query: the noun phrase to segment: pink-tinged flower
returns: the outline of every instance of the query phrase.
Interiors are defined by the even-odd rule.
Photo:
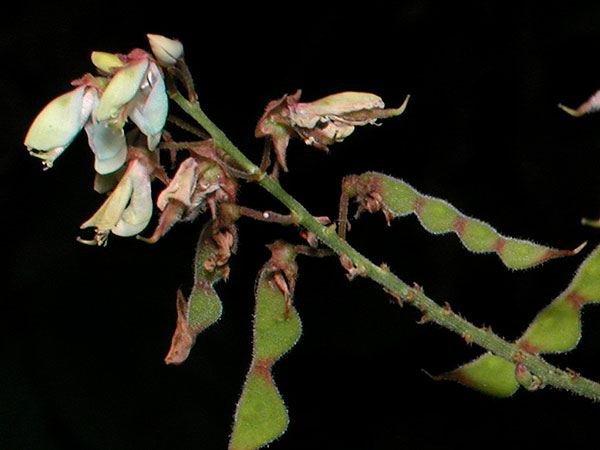
[[[154,56],[158,60],[161,65],[168,66],[176,64],[179,58],[183,57],[183,46],[181,42],[177,40],[166,38],[165,36],[154,34],[147,34],[148,39]]]
[[[287,146],[291,137],[298,136],[307,144],[328,151],[328,146],[336,142],[341,142],[354,131],[355,126],[370,124],[375,124],[378,119],[400,115],[404,110],[408,101],[408,97],[399,108],[386,109],[383,100],[374,94],[359,92],[344,92],[328,96],[313,102],[306,103],[298,102],[302,91],[298,90],[294,95],[285,95],[281,98],[270,102],[267,106],[263,115],[259,121],[255,133],[256,137],[262,137],[269,136],[272,140],[278,163],[283,169],[287,170],[285,159]]]
[[[87,85],[82,85],[52,100],[37,116],[28,131],[24,143],[30,154],[43,160],[44,168],[51,168],[55,159],[68,147],[87,122],[97,101],[98,95],[97,91],[94,87]]]
[[[77,239],[82,243],[105,246],[110,233],[125,237],[139,234],[147,225],[152,217],[151,177],[147,167],[138,159],[131,159],[128,164],[126,169],[115,188],[101,207],[91,218],[81,225],[82,229],[94,226],[96,233],[93,240]]]
[[[176,223],[180,221],[191,221],[199,214],[209,209],[213,218],[217,215],[217,204],[223,201],[234,202],[237,185],[233,179],[227,175],[221,166],[212,159],[200,156],[192,156],[181,162],[177,171],[169,183],[158,196],[156,204],[161,213],[157,227],[151,237],[141,239],[150,243],[155,243]]]

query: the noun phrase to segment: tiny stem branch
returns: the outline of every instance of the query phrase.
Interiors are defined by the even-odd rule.
[[[230,155],[243,170],[253,177],[255,181],[287,207],[296,219],[297,223],[316,235],[319,240],[341,257],[345,257],[352,262],[360,274],[371,279],[400,300],[411,304],[422,311],[425,318],[464,337],[467,341],[475,344],[510,362],[519,362],[533,374],[538,376],[545,384],[564,389],[594,400],[600,400],[600,384],[575,374],[571,371],[562,370],[550,364],[538,355],[527,353],[514,344],[507,341],[495,334],[489,329],[477,327],[453,312],[448,307],[441,306],[426,296],[420,288],[410,286],[393,274],[387,267],[376,265],[356,250],[336,233],[335,227],[323,225],[304,208],[298,201],[285,191],[276,179],[268,175],[245,156],[203,112],[198,103],[193,103],[184,98],[179,92],[171,92],[171,97],[179,106],[202,126],[212,137],[216,145]]]

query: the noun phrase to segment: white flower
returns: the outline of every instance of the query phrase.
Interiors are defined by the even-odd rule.
[[[24,142],[30,154],[41,159],[46,168],[52,167],[54,161],[76,137],[88,120],[98,97],[97,90],[89,85],[83,85],[52,100],[37,116],[29,129]]]
[[[82,224],[80,228],[95,227],[97,233],[93,241],[77,239],[81,242],[94,245],[105,245],[110,232],[123,237],[132,236],[141,232],[148,224],[152,215],[151,179],[147,169],[138,159],[134,159],[129,162],[126,170],[118,184],[98,211],[88,220]]]
[[[116,128],[122,128],[128,117],[137,125],[141,132],[148,137],[148,149],[153,150],[160,140],[162,130],[166,122],[168,111],[168,99],[162,74],[157,64],[150,58],[148,54],[140,50],[134,50],[130,55],[130,62],[121,66],[112,66],[117,60],[105,56],[93,58],[99,60],[99,67],[103,70],[112,70],[116,72],[109,82],[101,96],[98,105],[93,114],[96,121],[100,123],[106,122],[109,126]]]
[[[135,123],[142,133],[148,137],[148,148],[153,151],[160,141],[162,130],[166,122],[168,111],[168,98],[166,92],[165,84],[159,68],[155,63],[151,62],[149,66],[145,77],[136,96],[129,106],[129,118]]]

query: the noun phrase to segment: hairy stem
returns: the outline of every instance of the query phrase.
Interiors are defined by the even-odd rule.
[[[282,188],[279,182],[250,161],[203,112],[198,103],[190,102],[178,92],[171,92],[171,97],[179,106],[203,127],[212,137],[216,145],[229,154],[241,168],[251,176],[265,189],[285,205],[296,219],[296,223],[315,234],[320,241],[341,257],[350,261],[355,266],[356,272],[375,281],[399,301],[411,304],[422,311],[425,319],[457,333],[470,343],[474,343],[502,358],[513,363],[518,362],[542,380],[544,384],[568,390],[594,400],[600,400],[600,384],[568,371],[562,370],[548,363],[540,356],[525,352],[516,345],[507,341],[495,334],[489,329],[475,326],[445,306],[441,306],[426,296],[420,288],[408,285],[392,273],[387,267],[376,265],[356,250],[337,234],[333,226],[325,226],[309,213],[304,207]]]

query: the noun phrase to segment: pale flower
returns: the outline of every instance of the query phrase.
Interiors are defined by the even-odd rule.
[[[174,65],[179,58],[183,56],[183,46],[181,42],[177,40],[166,38],[165,36],[154,34],[147,34],[151,49],[155,57],[161,65],[167,66]]]
[[[142,231],[148,224],[152,216],[151,177],[143,163],[137,159],[133,159],[129,163],[120,181],[99,210],[79,228],[95,227],[96,233],[94,240],[77,239],[81,242],[93,245],[106,245],[107,238],[110,233],[124,237],[136,235]]]
[[[138,49],[131,52],[126,58],[128,62],[119,66],[118,62],[122,60],[115,55],[98,52],[92,53],[92,60],[100,70],[114,72],[113,76],[104,90],[93,114],[95,120],[99,123],[105,123],[112,128],[122,128],[128,117],[134,122],[143,134],[148,137],[148,149],[154,150],[160,140],[162,130],[166,122],[168,111],[168,99],[162,74],[159,67],[146,52]]]
[[[43,160],[44,168],[51,168],[54,161],[71,143],[87,122],[96,103],[98,95],[96,89],[88,85],[82,85],[52,100],[37,116],[28,131],[24,143],[30,154]]]

